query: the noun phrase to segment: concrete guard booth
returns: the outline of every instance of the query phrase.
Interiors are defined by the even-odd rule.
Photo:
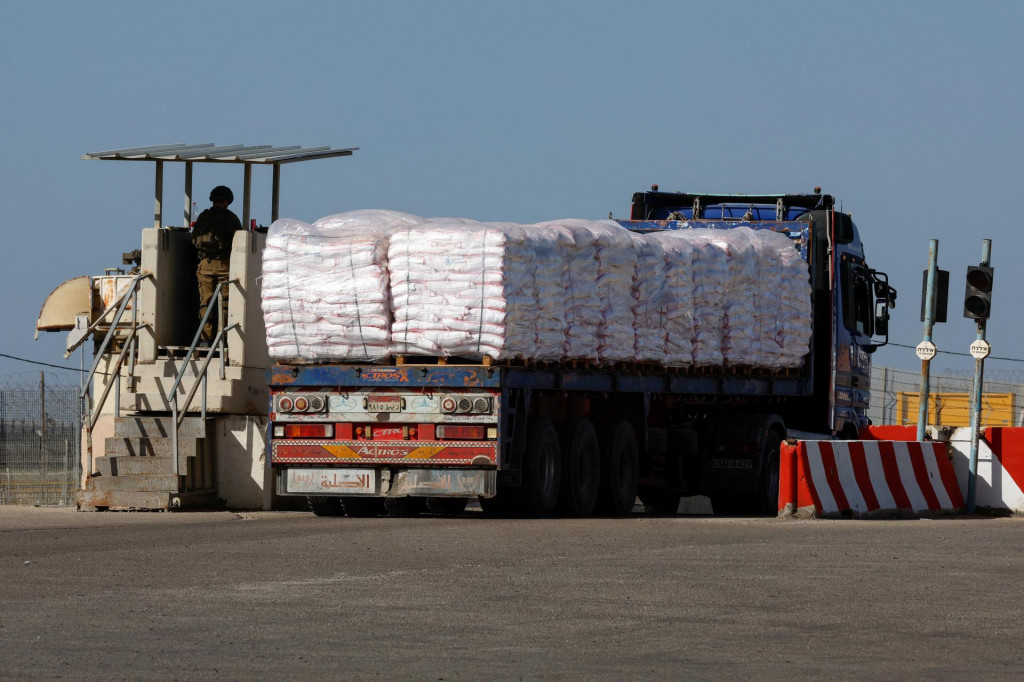
[[[272,478],[266,465],[267,371],[269,360],[261,307],[260,277],[267,228],[256,227],[251,217],[252,165],[272,165],[273,176],[271,221],[278,219],[281,165],[351,155],[359,148],[246,146],[205,143],[160,145],[89,153],[84,160],[152,161],[155,168],[155,206],[153,226],[142,229],[140,249],[122,255],[122,268],[109,268],[103,275],[74,278],[57,287],[42,306],[36,331],[68,331],[66,358],[80,347],[94,356],[83,397],[86,402],[82,439],[82,483],[75,500],[79,509],[168,509],[222,505],[231,508],[273,508]],[[231,247],[227,310],[217,291],[209,312],[226,320],[211,347],[201,347],[197,278],[197,256],[190,238],[193,198],[192,176],[194,163],[240,164],[244,172],[241,199],[230,207],[237,213],[240,203],[243,230],[236,234]],[[181,227],[164,223],[163,174],[167,162],[184,164],[184,208]]]

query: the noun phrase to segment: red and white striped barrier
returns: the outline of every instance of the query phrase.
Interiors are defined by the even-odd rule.
[[[1024,427],[992,427],[984,429],[979,443],[976,473],[976,506],[983,509],[1006,510],[1019,514],[1024,512]],[[949,435],[949,444],[955,458],[954,467],[965,498],[969,476],[969,455],[971,447],[971,432],[969,428],[959,428]]]
[[[867,441],[799,441],[794,444],[783,444],[780,471],[779,515],[809,512],[816,516],[902,516],[959,512],[965,505],[944,443],[929,442]]]
[[[978,444],[978,458],[976,472],[976,506],[981,509],[1006,510],[1019,514],[1024,513],[1024,427],[990,427],[984,429]],[[963,498],[967,497],[971,440],[971,430],[967,428],[944,428],[930,427],[929,432],[934,439],[946,441]],[[859,438],[863,440],[884,440],[913,441],[916,437],[916,426],[869,426],[861,431]]]

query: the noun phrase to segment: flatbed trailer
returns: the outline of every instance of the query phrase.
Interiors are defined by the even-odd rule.
[[[772,370],[740,366],[666,367],[648,363],[618,363],[602,367],[591,363],[488,362],[408,356],[373,364],[275,364],[269,371],[269,464],[275,471],[278,494],[307,496],[318,515],[414,513],[425,507],[444,514],[462,509],[468,499],[479,498],[486,511],[539,516],[629,513],[637,495],[650,510],[673,513],[682,494],[709,494],[717,511],[777,509],[779,443],[793,430],[847,436],[865,425],[870,385],[870,353],[886,340],[888,312],[896,297],[885,276],[867,267],[859,237],[849,215],[837,212],[829,195],[690,195],[655,191],[635,194],[631,220],[619,223],[638,232],[700,228],[729,229],[740,226],[786,233],[807,262],[812,289],[813,337],[805,363],[798,369]]]

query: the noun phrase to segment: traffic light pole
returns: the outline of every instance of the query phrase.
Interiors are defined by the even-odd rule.
[[[966,509],[967,513],[974,513],[976,508],[977,471],[983,388],[984,359],[988,352],[976,354],[972,345],[972,355],[976,357],[976,362],[971,413],[971,442]],[[987,344],[985,340],[987,319],[983,318],[977,320],[977,337],[975,343],[987,349]],[[985,239],[983,243],[982,256],[982,265],[989,266],[991,256],[991,240]]]
[[[929,244],[929,267],[927,273],[927,281],[925,295],[924,320],[924,338],[922,344],[918,348],[918,354],[921,359],[921,387],[919,395],[919,409],[917,435],[916,440],[921,442],[925,439],[928,416],[928,408],[930,392],[930,362],[935,352],[932,337],[936,305],[935,295],[937,264],[938,240],[932,239]]]

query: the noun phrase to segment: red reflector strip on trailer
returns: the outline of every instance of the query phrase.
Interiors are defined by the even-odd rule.
[[[450,425],[436,425],[436,438],[446,440],[481,440],[485,439],[486,433],[486,426]]]
[[[334,432],[334,424],[285,424],[285,438],[333,438]]]

